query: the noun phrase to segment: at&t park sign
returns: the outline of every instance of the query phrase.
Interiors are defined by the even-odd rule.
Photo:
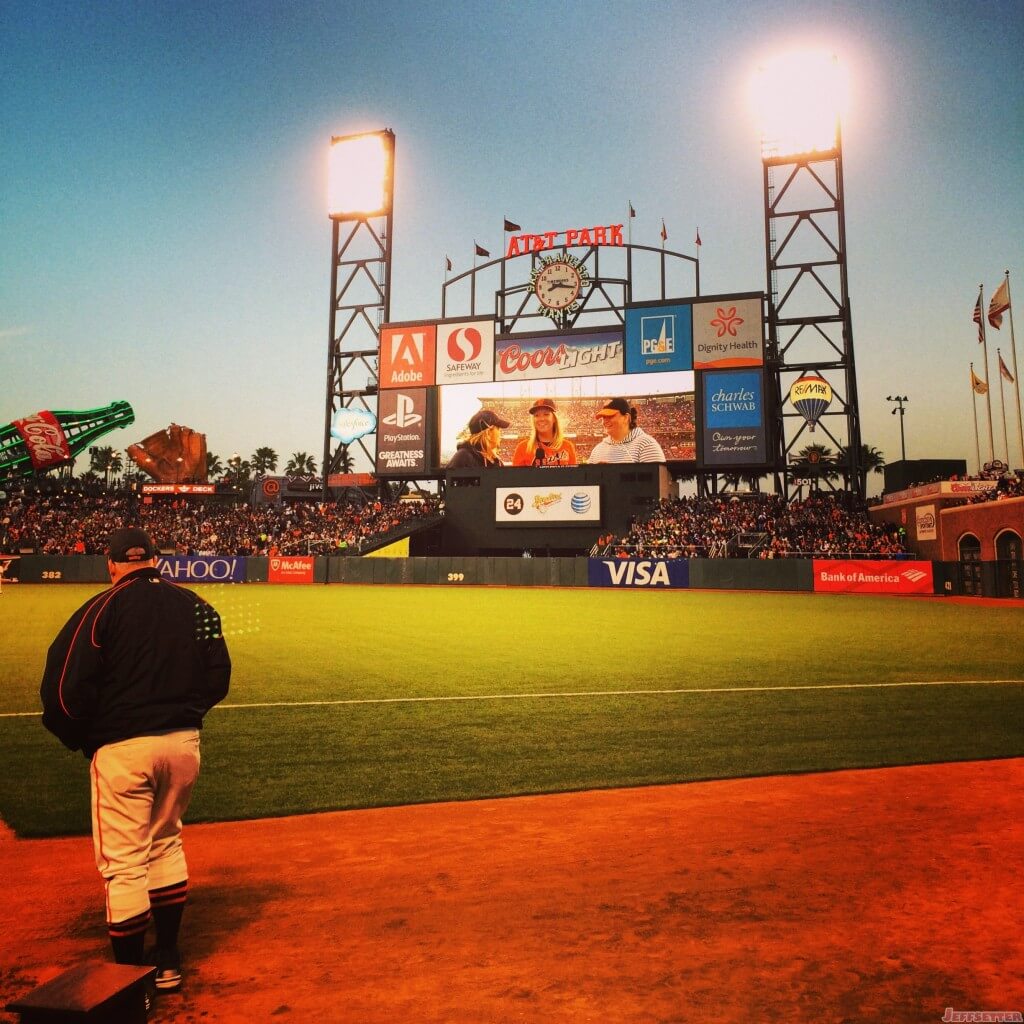
[[[538,233],[527,233],[510,236],[505,255],[506,258],[552,249],[563,245],[567,247],[600,245],[607,246],[623,246],[622,223],[613,225],[573,228],[562,231],[550,231]],[[564,237],[564,243],[557,240]]]

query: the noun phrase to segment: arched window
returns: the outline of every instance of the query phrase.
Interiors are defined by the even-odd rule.
[[[962,536],[959,541],[959,556],[961,561],[976,561],[981,559],[981,544],[979,538],[972,534],[968,533]]]
[[[996,556],[999,561],[1007,560],[1018,561],[1024,558],[1021,536],[1014,530],[1006,529],[996,537]]]

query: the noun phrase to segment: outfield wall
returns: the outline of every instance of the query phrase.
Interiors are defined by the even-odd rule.
[[[592,587],[867,593],[936,594],[1000,597],[1021,597],[1013,582],[1024,574],[1019,563],[1015,575],[1002,563],[969,563],[902,560],[867,560],[857,561],[786,559],[750,560],[734,559],[690,560],[431,556],[402,558],[319,557],[171,556],[159,561],[163,577],[183,585],[236,582],[330,584],[383,584]],[[29,582],[106,583],[108,579],[104,556],[4,556],[6,580]]]

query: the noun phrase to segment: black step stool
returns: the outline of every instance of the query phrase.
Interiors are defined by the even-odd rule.
[[[147,1017],[144,983],[155,975],[157,968],[123,965],[106,962],[87,962],[70,969],[6,1005],[6,1011],[19,1014],[20,1024],[68,1024],[84,1022],[91,1024],[145,1024]]]

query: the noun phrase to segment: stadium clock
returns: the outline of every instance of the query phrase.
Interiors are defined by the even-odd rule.
[[[584,288],[589,282],[589,276],[581,261],[565,253],[559,256],[542,258],[540,264],[531,272],[531,285],[541,305],[541,312],[553,319],[559,320],[578,309],[578,301]]]

